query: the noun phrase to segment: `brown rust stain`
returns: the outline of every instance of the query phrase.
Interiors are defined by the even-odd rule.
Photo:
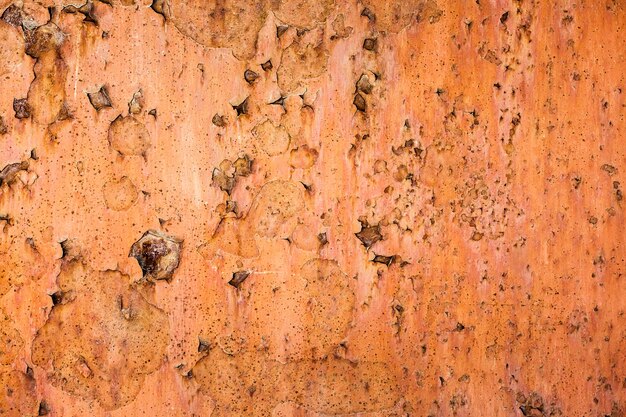
[[[182,247],[183,242],[175,237],[153,230],[149,230],[136,242],[132,246],[130,250],[129,257],[135,258],[142,270],[144,279],[153,280],[165,280],[170,281],[179,265]]]
[[[366,416],[622,416],[626,410],[625,383],[624,286],[624,176],[626,8],[617,0],[536,2],[332,0],[88,1],[0,1],[0,312],[0,415],[103,416]]]

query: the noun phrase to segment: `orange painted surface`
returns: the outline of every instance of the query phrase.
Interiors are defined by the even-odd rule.
[[[454,416],[626,416],[626,252],[623,189],[626,179],[626,4],[618,0],[558,1],[310,0],[141,0],[88,1],[83,5],[51,0],[0,2],[0,415],[13,416]]]

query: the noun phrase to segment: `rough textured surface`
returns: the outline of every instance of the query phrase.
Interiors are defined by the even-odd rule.
[[[37,333],[32,345],[32,362],[48,372],[47,378],[53,385],[88,400],[96,400],[105,410],[116,409],[133,400],[141,388],[145,375],[152,373],[162,366],[169,335],[167,317],[163,312],[146,301],[139,291],[128,287],[127,277],[116,271],[99,272],[91,270],[79,260],[63,261],[57,281],[58,289],[51,295],[53,306],[46,323]],[[64,258],[72,256],[67,253]]]
[[[0,1],[0,416],[219,416],[326,417],[559,416],[620,417],[626,415],[626,252],[623,189],[626,179],[626,4],[619,0],[498,1],[386,0],[123,0],[71,2],[56,0]]]

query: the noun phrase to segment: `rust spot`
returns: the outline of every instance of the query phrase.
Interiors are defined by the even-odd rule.
[[[312,167],[316,163],[318,156],[318,151],[309,147],[306,145],[302,145],[301,147],[294,149],[290,151],[290,165],[295,168],[303,169],[307,169]]]
[[[20,162],[14,163],[5,166],[0,172],[0,187],[4,184],[10,185],[15,182],[18,176],[21,171],[27,171],[30,164],[28,160]]]
[[[443,10],[439,9],[437,4],[435,0],[424,0],[419,3],[416,12],[416,21],[421,22],[427,20],[431,24],[437,23],[443,15]]]
[[[228,213],[232,213],[237,214],[238,208],[237,201],[227,200],[225,204],[225,212]]]
[[[217,186],[223,191],[230,195],[231,191],[232,191],[236,184],[236,177],[226,174],[222,169],[218,168],[214,168],[212,175],[212,181],[213,185]]]
[[[54,306],[59,305],[67,304],[69,302],[73,301],[75,297],[73,291],[65,291],[59,290],[54,293],[49,295],[51,296],[52,302]]]
[[[14,4],[10,4],[4,11],[0,19],[5,22],[13,26],[17,27],[21,27],[26,16],[25,12],[19,7]]]
[[[361,15],[362,16],[366,17],[371,21],[369,22],[374,22],[376,21],[376,17],[374,13],[367,7],[366,7],[362,10]]]
[[[5,233],[7,228],[7,227],[15,225],[14,224],[13,219],[7,214],[0,214],[0,222],[4,223],[3,228],[2,228]]]
[[[106,87],[102,85],[97,92],[91,93],[87,93],[88,98],[92,106],[98,111],[104,108],[108,108],[113,107]]]
[[[371,93],[373,89],[373,85],[370,81],[368,76],[366,74],[362,74],[358,81],[357,82],[356,86],[358,91],[360,91],[366,94],[370,94]],[[359,109],[359,107],[356,102],[358,100],[355,96],[355,106],[356,104]],[[365,107],[365,102],[363,99],[363,103],[362,105],[364,109]]]
[[[57,26],[54,23],[50,22],[31,30],[26,29],[24,32],[25,46],[25,53],[34,58],[40,58],[45,53],[51,51],[55,51],[60,47],[64,40],[65,36]]]
[[[483,56],[483,59],[493,64],[498,66],[502,64],[502,60],[498,57],[495,51],[490,49],[486,51]]]
[[[373,244],[377,242],[383,238],[380,231],[380,225],[370,226],[365,220],[360,220],[361,226],[361,230],[357,233],[355,235],[362,243],[368,250]]]
[[[165,19],[167,19],[166,9],[168,5],[167,6],[166,0],[153,0],[150,6],[152,10],[158,14],[160,14]]]
[[[377,39],[375,38],[366,38],[363,43],[363,48],[369,51],[376,51],[377,47]]]
[[[540,395],[533,391],[528,398],[522,393],[518,393],[516,401],[521,404],[519,408],[523,415],[527,417],[540,417],[544,416],[544,406],[543,399]]]
[[[269,60],[261,64],[261,68],[265,71],[269,71],[273,69],[273,66],[271,60]]]
[[[62,103],[61,107],[57,116],[57,121],[62,121],[71,119],[74,117],[71,111],[68,107],[67,103]]]
[[[244,155],[236,160],[233,165],[235,170],[234,176],[239,176],[246,177],[250,175],[252,171],[252,160],[246,153]]]
[[[276,34],[279,39],[288,29],[290,27],[286,25],[278,25],[276,29]]]
[[[199,337],[198,352],[201,353],[208,352],[210,349],[210,343],[207,341],[200,338]]]
[[[335,32],[335,34],[331,36],[331,40],[339,38],[346,38],[350,36],[354,29],[350,26],[346,26],[344,14],[340,14],[332,21],[332,27]]]
[[[140,114],[144,106],[144,99],[142,90],[140,88],[140,90],[133,94],[133,96],[131,100],[128,104],[130,114]]]
[[[328,244],[327,235],[326,231],[318,234],[317,238],[320,245],[321,246]]]
[[[259,74],[249,69],[247,69],[244,73],[244,78],[249,84],[253,84],[259,77]]]
[[[377,263],[386,264],[384,265],[390,266],[394,261],[395,260],[395,256],[388,256],[376,254],[372,260],[372,262]]]
[[[232,277],[228,284],[238,289],[239,289],[240,285],[249,277],[250,273],[251,272],[245,271],[238,271],[233,273]]]
[[[353,103],[357,109],[357,110],[362,112],[365,113],[367,107],[365,99],[360,93],[357,93],[354,98]]]
[[[137,260],[143,272],[143,277],[152,280],[171,280],[175,271],[179,264],[182,245],[182,241],[176,238],[154,230],[149,230],[136,242],[132,246],[129,255]]]
[[[402,164],[398,166],[396,171],[394,172],[393,177],[396,181],[400,182],[405,180],[409,178],[410,174],[409,175],[408,168],[403,164]]]
[[[377,174],[387,171],[387,162],[383,160],[376,160],[374,164],[374,173]]]
[[[15,117],[18,119],[26,119],[31,117],[31,107],[28,102],[26,98],[21,99],[13,99],[13,109],[15,112]]]
[[[61,249],[62,254],[60,259],[67,261],[71,261],[80,257],[80,248],[76,245],[74,241],[69,239],[64,240],[59,242]]]
[[[617,168],[612,165],[608,164],[603,164],[601,167],[602,170],[606,172],[609,176],[612,176],[616,174],[618,170]]]
[[[398,303],[394,305],[393,308],[398,314],[403,314],[405,310],[405,308],[400,304]]]
[[[246,115],[248,112],[248,99],[250,98],[245,98],[240,104],[232,106],[235,111],[236,109],[237,115],[237,116]]]
[[[225,203],[221,203],[216,207],[216,211],[222,219],[226,217],[231,213],[235,215],[236,216],[238,212],[238,206],[236,201],[231,200],[227,200]]]
[[[94,8],[91,0],[87,0],[86,3],[80,6],[69,5],[64,7],[62,10],[65,13],[74,14],[78,13],[84,15],[83,22],[92,23],[96,25],[98,24],[97,19],[93,11]]]
[[[8,133],[8,128],[2,116],[0,116],[0,135],[4,135],[4,134]]]
[[[222,116],[216,113],[213,117],[212,120],[212,122],[215,126],[220,127],[224,127],[226,124],[225,116]]]
[[[41,401],[39,405],[38,414],[40,416],[44,416],[49,414],[50,413],[50,409],[49,407],[45,401]]]

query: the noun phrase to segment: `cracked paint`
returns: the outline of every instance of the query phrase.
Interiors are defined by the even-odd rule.
[[[0,1],[0,416],[271,416],[275,417],[622,416],[626,412],[625,255],[623,199],[626,95],[626,7],[618,0],[559,1],[323,0],[120,0],[65,2],[57,0]]]

